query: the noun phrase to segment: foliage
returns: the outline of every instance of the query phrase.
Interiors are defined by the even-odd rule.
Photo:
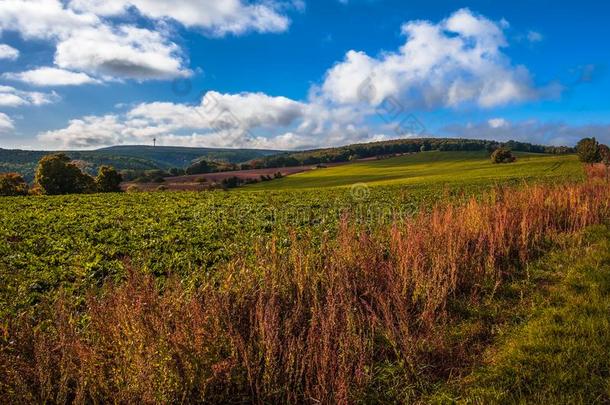
[[[122,176],[114,168],[107,166],[101,166],[99,170],[98,174],[95,180],[96,186],[98,192],[120,192],[121,190],[120,185],[122,181]]]
[[[610,214],[610,187],[594,183],[498,190],[482,199],[471,198],[464,204],[442,203],[431,209],[369,231],[344,216],[334,238],[300,237],[294,233],[258,243],[256,256],[250,261],[239,255],[195,283],[170,275],[157,282],[152,272],[131,269],[123,283],[108,283],[99,290],[81,291],[77,302],[61,296],[55,305],[41,305],[34,315],[7,318],[0,354],[0,389],[9,402],[26,402],[33,397],[41,402],[66,402],[66,397],[78,402],[226,402],[300,403],[313,399],[322,403],[365,402],[365,396],[379,377],[380,364],[394,364],[400,378],[393,382],[406,392],[427,382],[444,381],[463,365],[464,359],[473,360],[463,352],[479,342],[480,329],[474,327],[465,341],[447,338],[446,330],[495,298],[497,291],[510,279],[524,275],[522,269],[555,242],[577,234],[590,225],[604,223]],[[607,309],[582,306],[581,313],[605,314]],[[412,398],[393,398],[394,402],[414,402]],[[592,286],[609,278],[603,272]],[[554,328],[558,340],[567,335]],[[604,376],[603,365],[595,371]],[[596,337],[602,344],[608,336]],[[572,282],[576,292],[582,285]]]
[[[224,162],[211,161],[202,159],[192,164],[185,169],[185,173],[188,175],[212,173],[238,170],[241,168],[237,165]]]
[[[499,164],[512,163],[516,161],[516,157],[513,155],[511,150],[507,148],[502,147],[495,150],[491,155],[491,159],[492,163]]]
[[[40,160],[37,170],[36,169],[35,183],[40,186],[44,194],[49,195],[72,194],[93,192],[95,189],[95,182],[92,177],[82,172],[71,160],[66,154],[59,154],[47,155]]]
[[[16,173],[11,173],[1,174],[0,172],[0,196],[23,196],[28,195],[29,191],[29,186],[22,176]]]
[[[349,162],[354,155],[363,158],[396,156],[394,155],[431,151],[451,151],[456,152],[463,151],[483,151],[494,150],[502,146],[518,152],[560,154],[574,153],[573,148],[535,145],[513,141],[502,144],[495,141],[481,140],[433,138],[425,139],[417,139],[411,138],[397,140],[376,142],[364,144],[358,144],[341,147],[300,152],[293,152],[274,155],[249,162],[248,166],[254,168],[285,167],[305,165],[313,165],[323,163],[330,163]]]
[[[577,144],[576,148],[580,161],[584,163],[600,163],[601,159],[599,144],[595,138],[583,138]]]
[[[183,174],[183,168],[200,159],[220,160],[232,163],[238,163],[257,158],[261,158],[279,152],[269,150],[229,149],[146,146],[119,146],[91,151],[70,151],[64,153],[72,159],[87,162],[89,168],[87,172],[92,175],[98,171],[100,166],[106,165],[111,166],[120,171],[143,173],[148,170],[170,170],[175,167],[175,175]],[[22,174],[27,181],[33,180],[38,161],[51,152],[43,151],[9,150],[0,148],[0,172],[17,172]],[[138,178],[138,174],[128,179]]]

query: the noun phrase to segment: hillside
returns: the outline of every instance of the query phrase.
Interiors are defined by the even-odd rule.
[[[569,177],[580,176],[582,170],[575,155],[556,155],[525,153],[516,153],[518,160],[514,164],[502,165],[492,164],[486,152],[444,152],[432,151],[385,159],[367,161],[319,169],[286,177],[282,179],[261,183],[247,187],[251,190],[281,190],[316,189],[334,187],[348,187],[358,183],[364,183],[370,186],[385,185],[437,185],[459,183],[478,183],[501,182],[522,179],[538,179],[548,177],[556,178],[565,176]]]
[[[182,168],[199,159],[224,160],[233,163],[239,163],[277,153],[277,151],[245,149],[227,149],[205,148],[134,146],[116,146],[92,151],[65,151],[72,159],[82,161],[83,166],[90,172],[95,172],[100,165],[110,165],[119,170],[142,170],[167,169],[175,167]],[[36,166],[39,160],[44,156],[53,152],[47,151],[8,150],[0,148],[0,172],[16,172],[22,174],[29,182],[33,179]]]

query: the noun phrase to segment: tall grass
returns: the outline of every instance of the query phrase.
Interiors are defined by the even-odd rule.
[[[453,352],[443,337],[443,328],[453,317],[451,300],[467,300],[475,305],[547,248],[558,234],[576,233],[590,225],[605,222],[610,216],[610,187],[600,183],[555,186],[539,186],[500,190],[482,201],[474,199],[464,205],[442,205],[375,232],[365,232],[345,218],[336,239],[324,241],[322,245],[294,236],[286,249],[278,240],[261,246],[256,264],[237,259],[203,285],[191,288],[174,279],[161,284],[135,270],[123,284],[109,284],[79,304],[62,298],[44,314],[7,320],[0,348],[0,393],[5,399],[22,402],[292,402],[353,403],[364,399],[377,379],[379,363],[400,364],[402,383],[415,382],[420,375],[443,375],[461,359],[451,357]]]

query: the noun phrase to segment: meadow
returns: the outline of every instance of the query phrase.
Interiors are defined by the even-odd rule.
[[[388,186],[392,185],[413,186],[476,184],[504,183],[516,180],[526,180],[539,181],[550,178],[571,178],[582,169],[575,155],[550,155],[526,153],[514,153],[518,158],[517,162],[508,166],[490,164],[488,153],[483,151],[473,152],[448,152],[432,151],[379,160],[373,160],[297,174],[275,181],[249,186],[255,190],[281,190],[314,189],[337,187],[349,187],[356,183],[362,183],[372,186]]]
[[[137,193],[3,199],[0,214],[0,308],[3,321],[0,366],[9,371],[0,381],[0,392],[8,399],[41,402],[302,402],[349,403],[442,402],[468,398],[502,402],[507,372],[490,367],[464,379],[481,366],[481,355],[510,330],[530,319],[533,305],[547,305],[541,295],[545,263],[554,260],[549,252],[573,251],[605,242],[581,237],[589,226],[605,224],[610,214],[610,189],[601,182],[584,182],[584,171],[575,156],[520,154],[516,164],[493,166],[483,154],[473,152],[431,152],[317,170],[233,191]],[[547,278],[561,287],[565,278],[558,272]],[[494,380],[486,385],[495,389],[481,392],[478,382]],[[602,395],[604,380],[589,391]],[[597,314],[598,329],[605,333]]]

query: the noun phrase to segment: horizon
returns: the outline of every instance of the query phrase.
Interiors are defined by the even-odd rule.
[[[595,137],[605,144],[610,142],[608,55],[604,39],[610,31],[604,19],[610,6],[589,0],[577,4],[519,0],[506,7],[481,0],[471,0],[458,7],[448,0],[403,4],[397,0],[294,0],[260,1],[229,0],[220,6],[209,0],[181,1],[165,8],[165,1],[121,0],[106,3],[95,0],[4,0],[0,8],[0,148],[30,150],[93,150],[114,146],[157,144],[163,146],[298,151],[393,139],[430,137],[514,141],[553,146],[573,146],[582,137]],[[535,18],[542,13],[551,14],[547,19]]]

